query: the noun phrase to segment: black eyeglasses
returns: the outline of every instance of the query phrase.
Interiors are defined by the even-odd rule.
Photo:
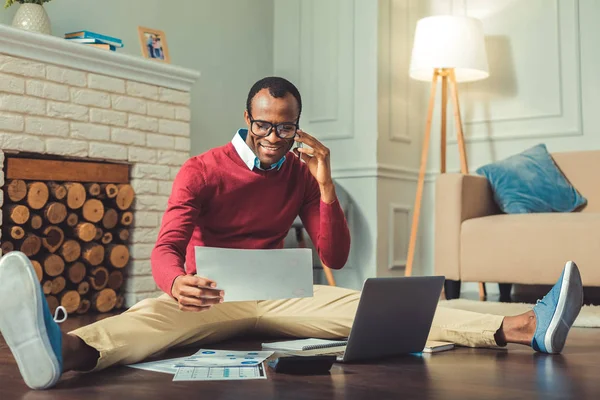
[[[286,122],[278,124],[273,124],[267,121],[253,119],[253,118],[248,110],[248,114],[251,122],[251,132],[255,135],[259,137],[265,137],[269,136],[272,130],[275,129],[276,134],[279,138],[284,139],[290,139],[294,137],[299,127],[298,123]]]

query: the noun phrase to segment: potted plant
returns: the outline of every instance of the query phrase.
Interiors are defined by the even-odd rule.
[[[15,3],[20,3],[20,6],[13,19],[12,26],[26,30],[36,32],[47,34],[51,34],[51,25],[47,14],[42,4],[51,0],[6,0],[5,7],[6,9]]]

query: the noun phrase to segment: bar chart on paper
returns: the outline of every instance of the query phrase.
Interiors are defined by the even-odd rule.
[[[241,367],[221,367],[217,366],[211,367],[179,367],[172,381],[205,381],[228,380],[262,379],[267,379],[263,365],[260,364],[255,366]]]

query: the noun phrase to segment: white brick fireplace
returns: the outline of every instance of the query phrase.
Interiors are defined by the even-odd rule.
[[[131,260],[128,267],[125,290],[125,304],[129,306],[143,298],[156,295],[157,289],[152,277],[149,259],[171,188],[172,181],[180,166],[189,157],[190,143],[190,87],[199,76],[198,72],[162,63],[76,44],[57,37],[22,31],[0,24],[0,159],[4,162],[4,151],[11,150],[131,163],[131,183],[136,193],[134,205],[134,222],[130,243]],[[0,170],[0,186],[4,186],[4,172]],[[0,206],[4,200],[0,190]]]

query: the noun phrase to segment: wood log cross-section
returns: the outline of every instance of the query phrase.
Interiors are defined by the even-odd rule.
[[[90,242],[95,239],[96,231],[96,227],[91,223],[87,222],[83,222],[76,225],[74,233],[77,238],[84,242]]]
[[[60,296],[60,305],[63,306],[68,314],[72,314],[79,309],[81,298],[78,292],[74,290],[69,290],[64,292]]]
[[[41,216],[36,214],[32,214],[31,217],[30,221],[30,225],[33,230],[37,230],[41,228],[43,225],[43,220]]]
[[[100,227],[96,227],[95,229],[95,233],[94,240],[99,241],[100,241],[104,233],[102,229]]]
[[[7,186],[7,194],[9,199],[14,203],[18,203],[26,197],[27,193],[27,186],[24,180],[17,179],[9,182]]]
[[[78,261],[70,265],[67,270],[67,274],[69,281],[75,284],[82,282],[86,275],[86,268],[83,263]]]
[[[118,193],[118,187],[114,184],[102,184],[101,187],[101,192],[99,196],[101,198],[107,198],[112,199],[116,197]]]
[[[62,223],[66,219],[67,215],[67,211],[66,207],[63,203],[57,202],[51,202],[45,207],[44,211],[44,215],[46,219],[49,223],[54,225]]]
[[[55,295],[58,294],[64,290],[66,286],[66,281],[64,277],[62,276],[58,276],[52,280],[51,288],[51,294]]]
[[[85,189],[83,185],[79,183],[66,183],[65,186],[67,190],[67,205],[70,209],[75,210],[79,209],[84,205],[86,198],[86,193]]]
[[[103,234],[101,240],[102,244],[106,244],[104,245],[111,243],[113,239],[113,236],[111,232],[107,232]]]
[[[130,234],[129,230],[125,229],[121,229],[118,233],[120,241],[126,242],[129,240]]]
[[[3,241],[1,246],[2,252],[3,255],[8,253],[12,251],[14,251],[14,244],[11,242],[7,241]]]
[[[92,266],[97,266],[101,264],[104,260],[105,251],[104,247],[96,243],[87,243],[83,247],[82,259]]]
[[[22,239],[25,235],[25,230],[20,226],[9,226],[8,229],[10,233],[10,237],[13,239],[18,240]]]
[[[59,201],[64,199],[65,198],[67,194],[67,190],[65,186],[61,184],[59,184],[55,182],[49,182],[48,185],[52,197]]]
[[[97,183],[89,183],[85,185],[85,189],[86,188],[88,194],[92,197],[97,197],[101,192],[101,188],[99,184]]]
[[[62,274],[64,270],[65,266],[64,260],[59,256],[55,254],[49,254],[44,257],[43,264],[44,270],[47,275],[51,277],[56,277]]]
[[[117,296],[115,291],[109,288],[106,288],[101,291],[95,294],[92,298],[92,307],[96,310],[103,313],[111,311],[115,307],[117,300]]]
[[[75,240],[68,240],[61,246],[60,253],[66,262],[74,262],[80,257],[81,253],[81,246],[79,242]]]
[[[66,221],[67,225],[71,227],[75,227],[78,223],[79,222],[79,218],[77,214],[75,213],[69,213],[69,214]]]
[[[120,244],[116,245],[108,245],[106,248],[106,258],[111,266],[118,268],[122,268],[126,266],[129,260],[129,251],[127,246]]]
[[[90,300],[83,298],[85,299],[81,299],[79,307],[76,312],[78,314],[84,314],[88,312],[91,306],[91,304]]]
[[[58,248],[63,244],[64,240],[64,233],[62,229],[57,226],[52,225],[46,227],[43,232],[44,236],[42,240],[42,245],[51,253],[55,253]]]
[[[116,291],[118,291],[121,287],[124,281],[123,275],[121,271],[115,270],[110,273],[108,279],[108,287]]]
[[[133,213],[128,211],[124,212],[123,212],[121,216],[121,225],[125,226],[129,226],[132,224],[133,220]]]
[[[88,293],[90,288],[89,282],[85,281],[81,281],[83,282],[80,282],[77,289],[79,294],[82,295],[84,295]]]
[[[118,187],[118,193],[116,197],[116,204],[119,209],[123,211],[129,209],[134,199],[135,195],[133,188],[128,184],[119,184]]]
[[[91,199],[84,202],[82,214],[85,220],[94,223],[101,221],[104,215],[104,205],[100,200],[96,199]]]
[[[89,277],[88,276],[88,281],[93,289],[97,291],[104,289],[108,285],[109,275],[108,270],[104,267],[97,267],[92,270]]]
[[[46,184],[42,182],[32,182],[27,185],[28,187],[27,199],[26,201],[28,205],[31,209],[38,210],[45,206],[49,198],[49,190]]]
[[[23,205],[11,205],[7,207],[8,219],[15,224],[22,225],[26,223],[29,220],[30,214],[29,208]]]
[[[42,289],[44,294],[47,295],[51,294],[52,288],[52,280],[47,280],[42,283]]]
[[[116,210],[112,208],[108,208],[105,212],[102,221],[102,226],[106,229],[112,229],[117,225],[119,216]]]
[[[27,234],[26,238],[23,241],[19,250],[24,253],[27,257],[31,257],[35,255],[40,251],[42,243],[41,238],[34,234]]]

